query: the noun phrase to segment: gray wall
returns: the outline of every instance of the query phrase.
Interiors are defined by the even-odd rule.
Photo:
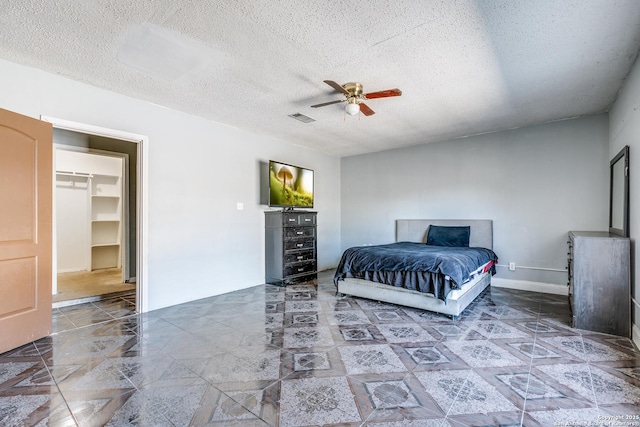
[[[315,170],[315,209],[318,213],[318,264],[321,269],[335,266],[340,255],[340,159],[316,151],[190,115],[31,68],[0,60],[0,107],[31,117],[48,116],[89,125],[148,136],[148,168],[148,188],[138,190],[148,197],[147,259],[143,260],[147,269],[147,309],[151,310],[224,293],[264,283],[264,210],[268,208],[260,203],[260,164],[272,159],[309,168]],[[237,203],[244,203],[244,210],[236,210]]]
[[[499,278],[566,285],[566,243],[568,230],[606,230],[608,222],[608,116],[604,114],[502,132],[351,157],[341,158],[341,249],[356,245],[387,243],[395,240],[395,220],[401,218],[494,219],[494,249],[500,259]],[[505,267],[511,261],[518,266],[515,272],[508,271]]]
[[[630,233],[632,249],[631,268],[631,292],[633,300],[632,311],[634,341],[640,347],[640,286],[636,280],[639,276],[640,257],[638,253],[636,242],[640,232],[640,60],[637,60],[610,112],[610,137],[609,158],[613,158],[625,145],[630,145],[629,159],[630,219]]]

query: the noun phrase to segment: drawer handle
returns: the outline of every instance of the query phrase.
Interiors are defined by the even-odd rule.
[[[301,260],[305,257],[301,256],[298,256],[297,259],[299,260]]]
[[[300,248],[301,247],[303,247],[303,244],[301,243],[297,244],[296,246]]]
[[[295,218],[291,218],[287,220],[290,222],[295,222]]]
[[[310,218],[306,218],[305,221],[306,222],[310,222],[311,221]]]
[[[298,272],[300,272],[304,271],[304,268],[298,268]]]
[[[301,235],[304,233],[301,231],[296,232],[297,235]]]

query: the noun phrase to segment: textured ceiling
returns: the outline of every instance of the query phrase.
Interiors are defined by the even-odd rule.
[[[233,126],[339,156],[345,156],[484,133],[607,111],[637,56],[640,45],[640,3],[636,0],[506,0],[502,1],[340,0],[222,0],[218,1],[132,0],[0,0],[0,57]],[[372,116],[345,116],[343,103],[314,109],[310,105],[342,98],[322,80],[344,83],[354,81],[362,83],[366,92],[400,87],[403,96],[366,101],[376,114]],[[298,112],[317,120],[306,125],[287,116]]]

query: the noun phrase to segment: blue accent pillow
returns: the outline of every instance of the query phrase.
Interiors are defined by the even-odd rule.
[[[469,247],[470,226],[442,226],[430,225],[427,236],[427,245],[454,247]]]

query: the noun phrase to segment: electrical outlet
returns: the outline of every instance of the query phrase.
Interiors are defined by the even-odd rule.
[[[514,271],[516,270],[516,266],[515,262],[510,262],[508,267],[510,271]]]
[[[237,210],[243,210],[244,208],[244,204],[242,202],[238,202],[237,205]]]

